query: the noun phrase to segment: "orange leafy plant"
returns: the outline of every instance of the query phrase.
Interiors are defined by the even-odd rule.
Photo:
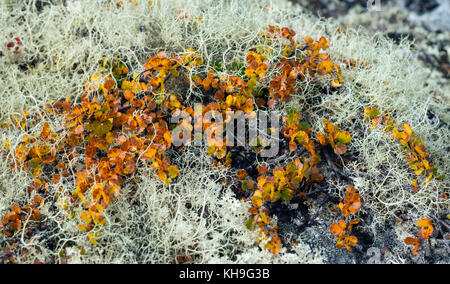
[[[422,175],[427,177],[426,182],[427,183],[434,178],[441,180],[445,178],[445,175],[438,176],[437,169],[432,162],[428,161],[428,155],[426,152],[426,148],[423,140],[414,133],[410,125],[406,123],[403,123],[401,129],[399,124],[394,122],[390,115],[389,110],[382,114],[378,108],[374,108],[366,107],[364,111],[365,120],[374,126],[383,125],[384,131],[388,133],[400,143],[406,154],[406,158],[409,164],[410,169],[414,171],[415,175],[419,176]],[[417,191],[417,181],[413,180],[413,186]]]
[[[317,41],[305,36],[303,45],[294,40],[295,32],[289,29],[270,26],[265,35],[269,42],[288,42],[283,47],[283,55],[278,58],[270,58],[270,52],[257,47],[245,53],[245,61],[236,63],[244,67],[238,72],[225,73],[212,68],[200,76],[190,71],[204,62],[198,53],[190,49],[180,56],[160,52],[149,56],[142,72],[138,74],[130,74],[126,65],[118,60],[102,60],[99,72],[92,75],[89,81],[85,83],[85,93],[75,103],[68,99],[49,103],[42,114],[64,123],[55,130],[55,126],[45,121],[40,135],[25,135],[10,157],[12,169],[31,170],[35,180],[40,182],[43,188],[56,187],[62,182],[72,182],[75,188],[66,196],[71,202],[61,205],[71,217],[78,210],[79,229],[87,232],[90,241],[96,245],[100,228],[107,223],[106,209],[120,195],[121,185],[138,170],[140,164],[146,163],[156,170],[157,176],[166,186],[179,175],[179,169],[171,163],[167,152],[174,149],[170,129],[175,125],[168,123],[170,115],[183,111],[187,112],[190,118],[179,123],[190,130],[202,128],[209,135],[207,152],[220,160],[225,159],[225,166],[231,165],[231,154],[227,151],[226,140],[221,137],[226,128],[212,127],[212,121],[202,121],[190,128],[187,122],[193,119],[194,110],[183,105],[183,98],[167,91],[166,81],[171,77],[177,77],[183,73],[191,87],[202,88],[210,101],[200,113],[214,111],[216,120],[221,116],[226,125],[230,118],[226,111],[242,111],[247,119],[255,117],[257,108],[268,106],[273,107],[276,103],[289,100],[291,95],[297,91],[299,81],[317,75],[334,75],[333,86],[338,88],[342,82],[339,66],[331,62],[329,56],[320,52],[327,49],[330,43],[324,37]],[[278,235],[276,226],[271,228],[269,213],[266,205],[281,200],[288,201],[300,194],[301,185],[322,182],[323,177],[316,165],[319,160],[311,135],[310,126],[300,120],[300,115],[293,114],[285,118],[284,135],[290,140],[290,150],[295,151],[298,143],[311,154],[310,158],[298,158],[284,167],[276,167],[270,176],[265,168],[258,169],[260,176],[256,181],[252,180],[246,171],[240,170],[236,173],[241,182],[241,188],[250,192],[253,207],[249,210],[252,215],[246,222],[248,228],[260,227],[260,242],[265,242],[265,248],[276,254],[281,247],[281,240]],[[20,228],[16,206],[6,219],[5,227]],[[24,118],[10,118],[18,128],[25,130],[30,120],[25,112]],[[59,174],[51,173],[50,168],[59,170]],[[78,168],[74,175],[69,171]],[[351,237],[346,243],[353,243]]]
[[[433,232],[434,228],[433,228],[431,219],[425,218],[418,221],[417,224],[420,228],[417,233],[418,237],[419,238],[416,238],[408,237],[404,239],[404,243],[408,245],[414,245],[414,247],[412,251],[412,253],[415,257],[418,253],[419,249],[422,245],[424,240],[429,239],[429,238]]]
[[[305,150],[309,151],[312,156],[311,165],[313,165],[319,162],[320,158],[318,154],[315,150],[315,146],[314,142],[310,138],[310,136],[312,131],[309,124],[305,121],[300,121],[301,117],[300,112],[292,111],[288,116],[284,118],[285,124],[282,128],[281,131],[286,138],[290,138],[289,145],[289,149],[291,152],[297,149],[297,143],[303,146]]]
[[[106,220],[104,213],[111,201],[118,197],[121,185],[125,178],[136,172],[139,160],[149,160],[152,167],[157,170],[157,175],[166,185],[179,174],[178,168],[171,163],[164,153],[171,148],[172,139],[166,120],[170,109],[180,106],[177,98],[173,95],[159,103],[160,107],[155,102],[155,97],[162,94],[165,79],[170,75],[178,76],[177,69],[183,65],[181,57],[167,56],[162,52],[148,59],[143,80],[135,81],[140,76],[134,73],[133,80],[128,80],[128,69],[122,64],[115,62],[101,62],[103,69],[112,69],[113,77],[94,74],[85,85],[86,91],[81,97],[80,104],[72,104],[69,99],[52,103],[44,108],[48,115],[63,117],[64,125],[57,131],[52,131],[49,122],[44,122],[41,133],[36,136],[25,135],[23,141],[16,147],[10,168],[26,170],[30,168],[33,176],[49,181],[74,178],[75,187],[70,196],[73,206],[65,206],[69,210],[78,203],[83,209],[80,218],[82,223],[78,226],[81,230],[90,231],[97,227],[105,225]],[[83,169],[77,172],[75,178],[67,172],[68,165],[78,161],[84,161]],[[45,165],[56,163],[61,173],[57,176],[47,176]],[[89,237],[92,243],[96,243],[97,232],[90,232]],[[15,217],[11,215],[8,222],[13,222]],[[119,87],[115,82],[122,82]]]
[[[340,130],[339,128],[330,122],[326,119],[323,119],[324,126],[324,130],[325,134],[319,133],[316,136],[320,144],[324,146],[330,144],[334,151],[338,155],[344,155],[347,151],[347,146],[351,141],[351,136],[349,132]]]
[[[33,198],[32,203],[27,203],[25,206],[21,207],[17,205],[13,205],[10,212],[6,213],[3,218],[2,222],[0,222],[0,228],[2,233],[10,237],[14,234],[15,231],[19,231],[22,227],[22,222],[28,219],[33,220],[39,220],[41,214],[38,208],[43,207],[44,201],[41,196],[36,194]]]
[[[340,220],[336,223],[332,223],[329,229],[332,234],[336,236],[335,239],[337,240],[336,247],[338,248],[345,247],[348,251],[352,251],[351,246],[355,246],[358,241],[357,237],[350,235],[352,231],[353,225],[360,223],[359,219],[351,219],[350,216],[355,215],[361,206],[360,196],[357,192],[354,186],[349,186],[346,190],[346,194],[342,202],[340,202],[338,207],[340,208],[342,214],[345,218],[345,220]]]
[[[309,165],[305,157],[302,162],[298,157],[295,161],[288,164],[285,169],[280,167],[275,167],[271,175],[267,175],[267,169],[264,167],[259,167],[257,171],[261,174],[258,178],[256,183],[248,179],[244,180],[241,185],[243,190],[253,190],[251,200],[253,207],[249,209],[249,213],[251,213],[251,217],[247,219],[246,225],[248,229],[252,230],[258,226],[260,233],[260,237],[259,242],[263,241],[267,241],[266,248],[276,254],[281,246],[281,242],[276,231],[276,227],[270,228],[268,227],[270,223],[269,211],[266,207],[266,203],[274,203],[280,200],[289,201],[296,195],[302,196],[302,192],[299,191],[303,180],[310,183],[323,181],[323,176],[319,173],[318,169]]]

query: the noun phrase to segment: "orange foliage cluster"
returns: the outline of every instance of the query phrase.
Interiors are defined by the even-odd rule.
[[[298,79],[304,79],[307,73],[310,77],[316,73],[321,75],[334,74],[338,76],[338,81],[342,82],[341,72],[338,65],[331,63],[327,55],[320,53],[320,49],[325,50],[329,45],[329,41],[323,38],[315,42],[306,36],[307,45],[303,48],[306,52],[306,57],[296,60],[286,58],[292,54],[287,54],[279,59],[279,63],[270,64],[265,51],[260,49],[250,50],[246,55],[246,65],[243,76],[231,74],[219,74],[211,68],[204,79],[197,75],[189,79],[190,84],[197,87],[202,87],[205,92],[212,92],[216,101],[208,104],[204,109],[203,113],[213,110],[218,112],[225,124],[232,118],[225,111],[243,111],[248,119],[254,117],[255,104],[259,107],[266,105],[272,108],[279,101],[289,100],[290,94],[297,91],[295,85]],[[299,114],[293,114],[285,118],[286,124],[283,128],[283,133],[290,138],[290,150],[294,151],[297,147],[296,142],[300,144],[313,155],[312,165],[320,160],[314,150],[314,143],[309,137],[311,131],[300,119]],[[295,32],[287,28],[280,29],[274,26],[269,26],[266,34],[262,33],[265,37],[273,41],[278,41],[282,39],[288,39],[291,52],[300,52],[301,45],[293,39]],[[261,97],[255,100],[257,90],[257,84],[264,81],[271,67],[277,70],[276,75],[269,79],[269,96],[268,101]],[[207,152],[221,159],[226,157],[226,139],[212,143]],[[264,144],[264,137],[258,137],[260,144]],[[211,125],[203,125],[204,130]],[[225,126],[218,131],[225,131]],[[323,66],[331,66],[329,70]]]
[[[166,185],[179,174],[178,167],[170,165],[170,161],[164,153],[171,148],[171,136],[166,119],[170,111],[182,106],[175,95],[169,95],[158,105],[155,101],[155,97],[164,95],[164,81],[169,74],[177,76],[177,68],[185,63],[190,64],[190,57],[169,57],[163,52],[150,57],[145,65],[146,69],[143,73],[144,81],[138,81],[139,76],[135,73],[132,80],[128,80],[128,69],[117,62],[103,62],[105,68],[109,65],[113,75],[102,76],[98,73],[92,76],[90,82],[85,83],[86,91],[82,96],[79,104],[72,104],[69,99],[54,102],[46,107],[46,115],[63,116],[64,125],[57,131],[51,131],[49,123],[45,122],[41,132],[37,137],[24,136],[15,151],[11,168],[30,169],[34,177],[53,181],[71,177],[68,168],[78,162],[83,162],[83,169],[76,172],[75,187],[70,197],[72,204],[63,206],[68,210],[77,204],[81,204],[84,209],[80,215],[81,223],[78,228],[85,231],[90,231],[97,225],[105,225],[104,211],[110,202],[119,195],[121,184],[125,178],[135,172],[138,160],[149,160],[152,167],[156,169],[158,176]],[[41,168],[47,164],[51,164],[61,172],[50,177]],[[92,242],[96,243],[94,235],[91,231],[89,236]]]
[[[341,130],[326,119],[323,119],[324,126],[324,130],[325,134],[318,133],[316,136],[320,144],[324,146],[330,144],[334,150],[337,155],[344,155],[347,151],[347,146],[345,146],[351,142],[351,137],[350,133]]]
[[[413,255],[417,255],[419,250],[419,249],[422,245],[423,240],[424,240],[428,239],[433,232],[434,229],[432,225],[432,221],[429,218],[425,218],[418,221],[416,225],[422,228],[417,231],[418,238],[407,237],[404,241],[406,245],[414,245],[414,250],[413,248],[412,252]]]
[[[39,220],[41,214],[38,208],[42,207],[44,203],[43,199],[40,195],[36,194],[33,198],[32,202],[25,205],[21,207],[17,205],[12,205],[12,210],[4,215],[3,220],[0,224],[0,228],[4,234],[11,237],[15,231],[19,231],[22,226],[22,222],[28,219],[33,220]]]
[[[205,77],[185,75],[187,82],[193,87],[202,87],[205,92],[213,94],[214,101],[195,110],[182,104],[182,99],[167,92],[165,82],[171,76],[180,76],[180,67],[188,71],[204,63],[198,53],[190,49],[180,56],[171,55],[161,52],[149,57],[142,73],[130,75],[126,65],[118,61],[101,60],[100,72],[93,75],[85,85],[85,92],[76,104],[67,99],[63,101],[51,102],[39,116],[62,118],[64,124],[57,130],[52,130],[49,122],[44,122],[42,131],[38,136],[25,135],[11,156],[11,168],[21,170],[30,169],[37,183],[58,185],[61,180],[74,182],[74,188],[69,197],[71,204],[61,203],[62,207],[70,213],[73,208],[82,206],[79,229],[89,232],[89,238],[95,245],[99,228],[106,224],[105,211],[112,200],[118,197],[122,183],[137,170],[139,161],[148,160],[158,176],[166,185],[179,174],[178,168],[171,164],[165,153],[171,148],[173,138],[169,130],[168,117],[184,112],[188,116],[178,123],[190,131],[202,129],[209,136],[207,151],[226,166],[231,166],[231,153],[227,153],[226,139],[221,137],[226,128],[218,129],[212,121],[205,120],[195,121],[195,114],[203,115],[213,110],[214,119],[222,117],[225,124],[231,119],[227,111],[243,111],[247,120],[256,116],[255,104],[259,107],[266,105],[272,107],[279,101],[288,100],[290,95],[298,90],[295,86],[297,79],[304,79],[317,73],[321,75],[334,74],[336,78],[332,85],[339,87],[342,82],[339,66],[332,63],[327,55],[319,52],[329,47],[329,42],[323,38],[318,41],[305,37],[306,44],[304,48],[292,38],[296,33],[289,29],[271,26],[267,29],[266,38],[275,41],[288,39],[289,44],[285,46],[283,57],[271,65],[266,54],[261,50],[255,49],[248,52],[245,58],[246,69],[240,74],[228,74],[210,69]],[[247,227],[252,229],[256,226],[260,228],[260,241],[265,241],[267,249],[276,254],[281,247],[281,241],[275,229],[268,226],[270,222],[268,209],[263,205],[281,200],[290,200],[296,195],[304,196],[299,190],[302,182],[309,183],[320,182],[324,179],[315,165],[320,160],[311,137],[310,125],[300,120],[300,115],[296,113],[286,116],[282,132],[290,141],[289,145],[290,151],[297,150],[297,142],[311,154],[310,158],[297,158],[284,168],[276,167],[270,175],[266,175],[268,169],[258,168],[261,175],[256,182],[250,179],[245,171],[238,171],[238,178],[242,180],[242,190],[253,190],[251,199],[253,206],[250,210],[252,216],[247,222]],[[276,75],[270,78],[267,101],[260,95],[265,92],[257,86],[266,79],[271,67],[276,69]],[[25,131],[28,113],[21,119],[12,118],[15,125]],[[7,219],[8,226],[18,227],[16,219],[11,213]],[[69,171],[76,164],[82,168],[73,175]],[[49,167],[60,172],[49,176]],[[298,53],[302,56],[294,59],[290,56]],[[195,122],[192,128],[190,121]]]
[[[259,107],[265,105],[273,107],[278,100],[282,102],[289,99],[290,94],[297,91],[295,87],[297,80],[305,77],[303,72],[307,72],[311,77],[316,72],[322,75],[334,73],[340,75],[339,66],[331,63],[328,56],[321,55],[319,51],[328,47],[329,43],[323,38],[316,42],[309,42],[306,48],[309,61],[291,60],[281,57],[279,63],[273,65],[269,63],[267,55],[261,50],[250,50],[246,56],[246,67],[244,71],[245,77],[232,74],[224,74],[216,75],[216,71],[210,69],[204,79],[194,75],[191,84],[203,88],[205,92],[213,92],[215,101],[202,108],[202,113],[213,110],[217,116],[221,116],[225,124],[231,119],[225,111],[243,111],[247,119],[255,116],[254,103]],[[242,180],[241,185],[242,190],[253,190],[251,199],[253,206],[250,210],[252,216],[247,221],[247,227],[251,229],[258,227],[260,231],[260,241],[266,241],[266,248],[275,253],[282,247],[275,228],[269,228],[270,219],[268,209],[262,205],[267,202],[276,202],[280,199],[291,200],[293,196],[300,193],[294,191],[298,190],[303,179],[309,183],[322,181],[323,177],[318,168],[314,166],[320,159],[314,143],[310,137],[312,131],[308,123],[300,121],[301,117],[299,113],[294,112],[284,118],[285,124],[281,130],[285,137],[290,139],[289,145],[290,151],[295,151],[298,143],[312,155],[309,159],[303,158],[302,162],[298,158],[284,169],[276,167],[273,172],[273,176],[260,176],[256,182],[248,178],[246,171],[237,171],[237,177]],[[229,165],[231,159],[226,147],[226,139],[221,135],[216,135],[212,139],[220,136],[220,140],[209,141],[207,152],[220,160],[226,158],[224,165]],[[292,39],[296,33],[286,27],[280,30],[275,27],[269,27],[266,37],[276,41],[284,38],[289,40],[291,49],[293,53],[300,45]],[[256,102],[254,96],[257,89],[257,84],[265,80],[269,69],[274,66],[279,72],[273,78],[269,78],[269,94],[271,98],[267,101],[260,97]],[[212,123],[201,122],[193,127],[196,129],[200,128],[221,134],[225,131],[225,126],[221,129],[211,129]],[[328,72],[321,69],[328,64],[333,68]],[[264,138],[258,137],[259,141],[263,144]],[[339,136],[347,132],[340,131]]]
[[[312,156],[311,160],[310,162],[312,166],[318,163],[320,159],[319,155],[315,150],[315,144],[310,138],[312,131],[309,124],[305,121],[301,121],[301,116],[299,112],[295,112],[290,114],[284,118],[285,124],[281,130],[282,134],[287,138],[290,138],[289,145],[289,149],[291,152],[297,150],[297,143],[301,144],[303,148],[309,152]]]
[[[266,205],[268,203],[274,203],[280,200],[289,201],[295,196],[306,197],[300,190],[302,182],[311,183],[319,183],[324,179],[317,167],[309,165],[306,158],[300,159],[296,158],[294,162],[289,163],[285,168],[275,167],[271,175],[267,175],[267,167],[258,167],[259,176],[256,182],[249,178],[246,172],[241,170],[237,172],[238,178],[242,180],[241,187],[244,191],[252,190],[251,202],[253,206],[249,210],[251,217],[245,222],[248,229],[252,230],[258,227],[262,237],[258,241],[267,240],[265,247],[275,254],[281,247],[280,239],[276,233],[276,227],[269,228],[270,222],[269,211]]]
[[[358,224],[360,219],[351,219],[350,216],[355,214],[360,209],[361,205],[360,196],[357,192],[354,186],[349,186],[346,190],[346,194],[343,201],[339,203],[339,207],[346,220],[340,220],[334,223],[330,226],[330,232],[337,237],[334,238],[337,240],[336,247],[338,248],[345,247],[348,251],[352,251],[351,246],[355,246],[359,240],[354,236],[350,235],[353,225]]]
[[[311,158],[303,157],[302,159],[296,158],[295,161],[290,163],[284,168],[277,166],[273,170],[272,175],[266,175],[267,171],[267,167],[258,167],[259,176],[256,182],[249,178],[246,172],[238,171],[237,175],[241,182],[241,189],[252,191],[251,199],[253,207],[249,209],[251,216],[246,223],[247,228],[253,229],[257,226],[260,230],[260,235],[265,236],[261,240],[266,240],[266,247],[273,252],[277,253],[281,245],[275,228],[267,228],[270,223],[269,213],[266,204],[269,203],[274,203],[280,200],[289,201],[295,196],[299,196],[305,199],[305,194],[299,190],[303,182],[307,184],[322,182],[324,178],[319,169],[314,165],[319,162],[320,158],[318,153],[315,149],[315,144],[309,137],[311,130],[309,126],[306,122],[300,120],[301,116],[297,111],[284,118],[285,124],[282,129],[282,133],[291,140],[289,144],[290,151],[294,151],[297,147],[296,142],[301,144],[311,155]],[[346,206],[349,206],[349,200],[356,196],[349,193],[346,199]],[[347,243],[355,238],[341,235],[345,238],[344,244],[349,244]],[[348,207],[342,207],[343,212],[349,212]]]
[[[280,28],[276,26],[269,26],[266,33],[262,32],[265,37],[275,42],[279,42],[283,39],[287,39],[289,43],[284,45],[283,50],[283,56],[277,64],[275,64],[275,68],[279,70],[278,74],[274,76],[270,82],[270,94],[273,99],[282,101],[289,100],[290,93],[295,93],[299,89],[295,86],[297,78],[304,79],[308,76],[312,78],[315,74],[324,75],[330,74],[336,78],[332,81],[332,87],[341,87],[343,82],[341,69],[339,65],[331,62],[330,57],[326,54],[319,51],[326,50],[329,46],[330,42],[323,37],[316,41],[308,36],[304,36],[305,45],[303,46],[293,38],[296,34],[294,31],[286,27]]]
[[[427,177],[426,182],[428,183],[431,179],[436,178],[439,180],[445,179],[445,175],[438,176],[437,169],[432,162],[427,161],[428,156],[423,139],[417,137],[408,124],[404,123],[402,125],[402,130],[399,125],[400,124],[395,123],[387,110],[383,115],[378,108],[374,108],[366,107],[364,111],[365,120],[374,126],[381,125],[384,127],[384,131],[391,134],[391,136],[401,143],[403,148],[407,154],[406,158],[409,164],[410,169],[414,170],[415,175],[419,176],[423,175]],[[414,191],[417,191],[417,181],[415,178],[412,183]]]
[[[407,123],[403,123],[402,127],[391,118],[389,111],[385,111],[382,115],[378,107],[366,107],[364,111],[365,120],[373,126],[382,125],[385,132],[390,133],[393,138],[400,142],[407,155],[406,158],[409,164],[410,169],[413,170],[416,176],[422,175],[427,177],[426,182],[427,183],[432,179],[443,180],[445,175],[438,176],[437,169],[432,162],[427,161],[428,156],[423,139],[420,138],[415,134]],[[422,228],[418,232],[418,238],[407,237],[404,241],[407,245],[414,245],[414,248],[412,252],[413,255],[417,255],[423,240],[427,240],[433,231],[431,219],[425,218],[418,221],[417,225]],[[418,193],[418,183],[417,179],[413,179],[412,182],[413,191]],[[447,200],[447,196],[444,192],[441,197]]]

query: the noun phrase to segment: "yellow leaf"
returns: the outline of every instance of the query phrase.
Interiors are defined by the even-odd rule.
[[[169,173],[170,178],[172,178],[172,179],[179,175],[179,169],[175,166],[172,165],[167,168],[167,172]]]
[[[132,83],[129,81],[123,81],[121,87],[122,90],[130,90],[132,87]]]
[[[270,220],[269,217],[264,213],[266,212],[260,211],[259,214],[261,218],[261,219],[265,224],[269,224]]]
[[[4,147],[6,151],[9,151],[10,149],[10,141],[11,140],[7,139],[5,141]]]
[[[228,106],[232,106],[233,104],[233,100],[234,102],[233,97],[232,95],[228,95],[226,99],[226,102]]]
[[[85,210],[80,214],[80,218],[83,222],[87,223],[90,223],[92,220],[89,212]]]
[[[345,131],[340,131],[335,135],[335,139],[336,139],[340,142],[344,144],[349,144],[351,141],[351,136],[349,132]]]
[[[169,184],[169,181],[166,173],[162,171],[159,171],[157,174],[158,178],[164,182],[166,186]]]
[[[97,242],[95,237],[93,233],[91,232],[89,232],[88,235],[88,237],[90,241],[93,245],[97,245]]]
[[[168,144],[171,144],[172,142],[171,133],[170,131],[166,131],[163,136],[164,136],[164,138]]]
[[[260,190],[256,190],[253,195],[251,199],[252,202],[255,207],[260,208],[262,205],[262,191]]]
[[[411,128],[408,124],[404,123],[403,124],[403,128],[405,133],[409,136],[413,135],[412,134],[412,130]]]
[[[337,88],[342,87],[342,85],[339,81],[338,79],[334,79],[331,84],[333,86],[331,87]]]
[[[90,78],[93,83],[95,83],[99,81],[100,74],[98,73],[94,74],[90,77]]]

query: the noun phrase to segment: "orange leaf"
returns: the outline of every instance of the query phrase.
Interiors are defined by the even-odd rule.
[[[345,232],[338,223],[332,223],[332,224],[329,229],[332,234],[335,235],[340,236],[338,235],[343,235]]]
[[[9,226],[12,231],[16,231],[20,229],[21,227],[21,221],[20,219],[16,219],[12,221],[9,224]]]
[[[134,172],[135,172],[136,168],[136,166],[135,162],[131,161],[127,161],[129,162],[126,162],[124,169],[124,174],[130,174]]]
[[[80,230],[84,231],[88,231],[92,229],[92,225],[86,225],[80,224],[77,226]]]
[[[346,242],[347,243],[352,246],[355,246],[357,244],[358,240],[355,236],[347,236],[345,240]]]
[[[16,214],[20,214],[21,212],[21,210],[19,206],[17,205],[13,205],[12,207],[12,211],[16,213]]]
[[[142,159],[153,159],[155,156],[157,152],[157,150],[153,148],[149,148],[141,155]]]
[[[112,78],[108,77],[106,79],[105,77],[104,85],[103,83],[104,88],[108,91],[112,89],[114,87],[115,83],[115,82]]]
[[[296,150],[297,148],[297,146],[295,142],[294,141],[290,141],[289,144],[289,150],[292,152]]]
[[[259,174],[262,175],[266,174],[267,172],[267,167],[265,166],[259,166],[258,164],[257,169]]]
[[[432,226],[432,221],[430,219],[426,218],[422,219],[417,222],[417,226],[422,227],[422,228]]]
[[[304,40],[308,45],[311,45],[313,43],[313,39],[311,37],[307,36],[306,37],[305,35]]]
[[[42,197],[39,195],[35,195],[33,198],[33,202],[34,206],[41,207],[44,205],[44,201]]]
[[[224,98],[224,93],[223,91],[219,89],[215,94],[214,96],[215,98],[216,99],[220,101],[222,101]]]
[[[33,209],[32,212],[32,214],[30,218],[32,220],[37,220],[39,219],[41,214],[39,210],[35,209]]]
[[[119,135],[121,136],[117,137],[117,142],[120,146],[121,145],[128,140],[127,139],[124,135]]]
[[[202,83],[203,87],[204,87],[205,91],[209,91],[210,90],[211,80],[210,78],[205,78]]]
[[[130,101],[130,102],[134,99],[134,95],[133,92],[132,92],[129,90],[125,90],[123,94],[126,100]]]
[[[322,146],[326,146],[328,143],[325,135],[321,134],[322,133],[317,133],[316,136],[319,142]]]
[[[108,151],[107,155],[109,159],[114,159],[120,155],[121,151],[121,150],[117,148],[113,148]]]
[[[44,122],[44,125],[42,130],[39,136],[40,137],[45,139],[49,136],[50,132],[50,126],[48,122]]]
[[[420,240],[415,238],[409,237],[408,237],[404,239],[404,243],[408,245],[415,245],[420,244]]]
[[[53,174],[52,177],[52,184],[58,184],[60,180],[60,175],[58,174]]]
[[[246,171],[244,170],[240,170],[236,171],[236,172],[238,179],[242,180],[246,178],[248,175]]]

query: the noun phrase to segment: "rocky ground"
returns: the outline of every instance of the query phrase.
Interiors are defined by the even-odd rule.
[[[396,42],[403,40],[408,40],[413,42],[412,48],[417,52],[417,56],[430,68],[430,72],[435,77],[442,77],[441,84],[448,88],[448,80],[450,76],[450,23],[448,19],[450,15],[450,0],[400,0],[390,1],[378,0],[374,1],[358,0],[347,0],[343,1],[329,0],[290,0],[303,7],[318,17],[332,18],[346,26],[355,28],[362,27],[367,31],[373,33],[382,33]],[[372,11],[368,6],[368,2],[372,2]]]

